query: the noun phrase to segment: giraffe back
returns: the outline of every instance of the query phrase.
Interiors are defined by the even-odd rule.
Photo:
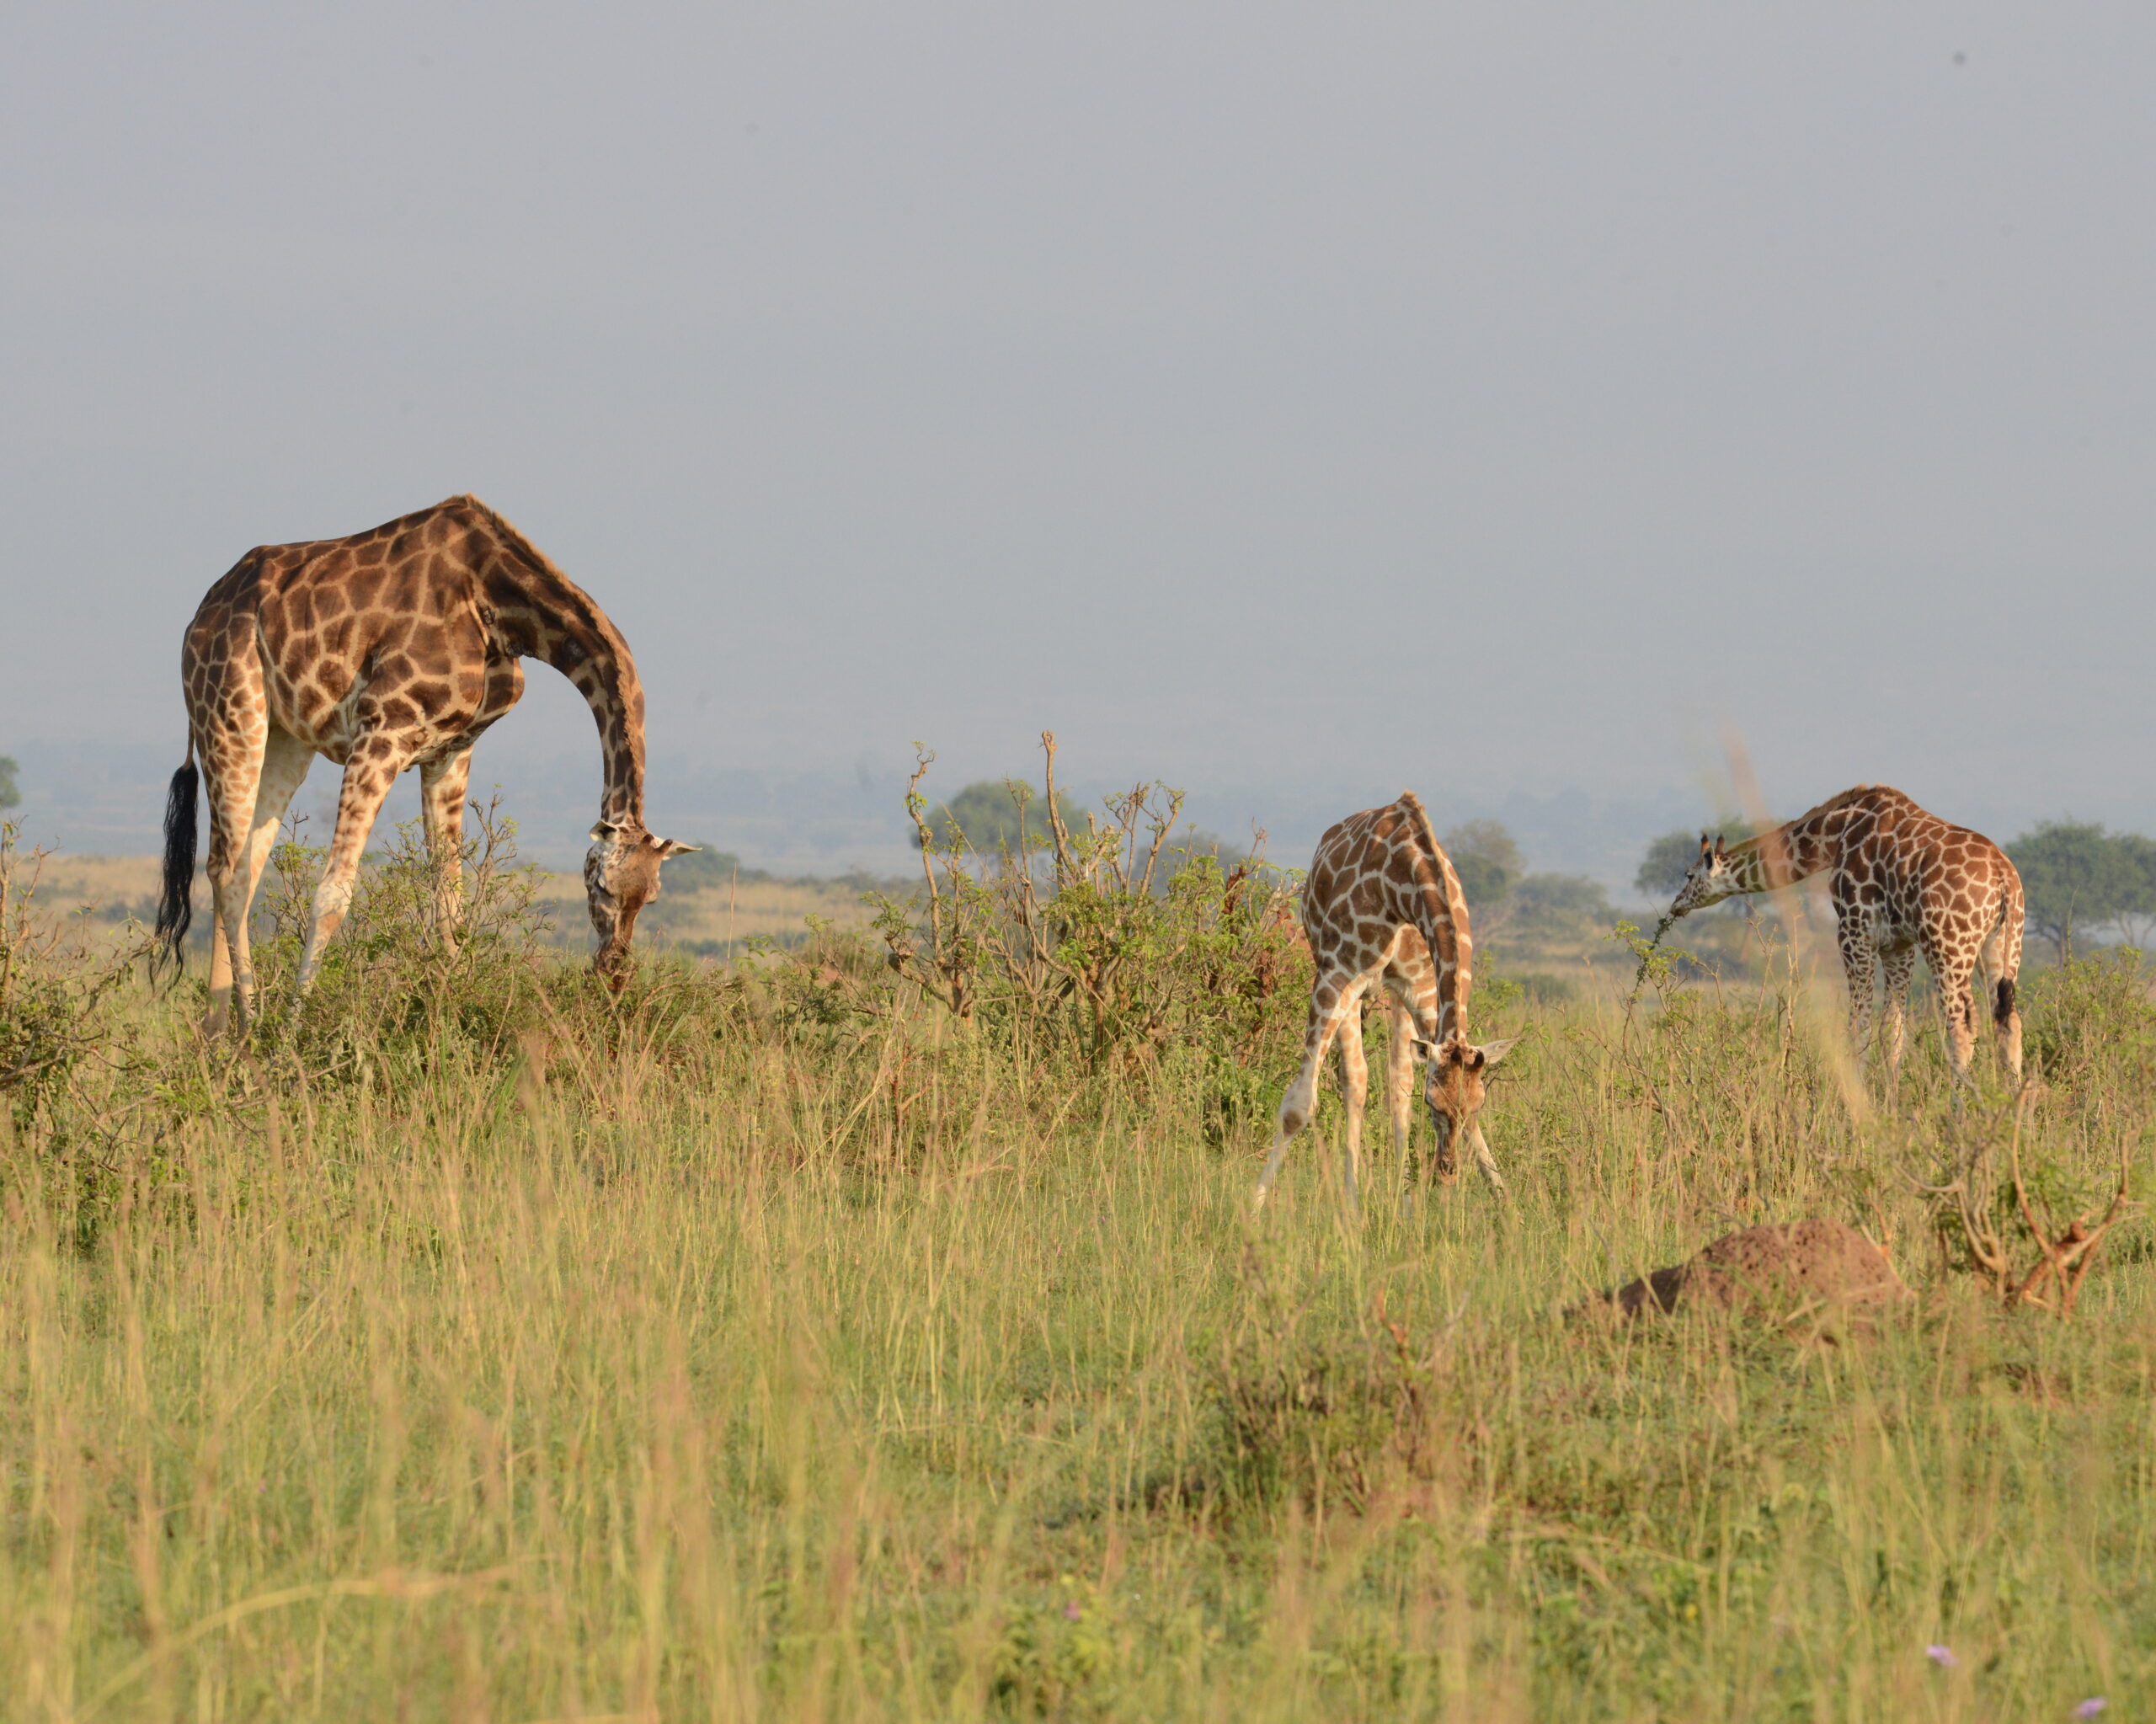
[[[1472,988],[1472,942],[1467,907],[1455,872],[1433,835],[1421,803],[1409,792],[1394,803],[1348,816],[1322,835],[1305,883],[1303,915],[1321,985],[1393,966],[1408,979],[1418,997],[1428,990],[1436,1034],[1442,1037],[1460,1026]]]
[[[1830,889],[1838,910],[1859,915],[1888,944],[1916,940],[1942,953],[1973,952],[1998,932],[2004,936],[2017,970],[2024,896],[2017,869],[1999,846],[1983,835],[1944,820],[1890,786],[1865,786],[1833,799],[1792,824],[1799,846],[1816,840],[1829,850]]]

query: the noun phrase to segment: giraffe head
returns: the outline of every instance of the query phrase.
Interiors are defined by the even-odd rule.
[[[665,860],[697,848],[694,846],[660,838],[645,830],[639,821],[615,822],[603,819],[594,826],[584,868],[591,921],[602,942],[594,958],[594,968],[617,992],[627,979],[627,958],[637,917],[644,905],[659,894],[659,867]]]
[[[1687,873],[1668,913],[1672,920],[1735,896],[1744,889],[1727,853],[1724,839],[1719,835],[1711,838],[1702,833],[1699,857]]]
[[[1479,1114],[1486,1097],[1486,1075],[1515,1044],[1517,1038],[1481,1045],[1472,1044],[1455,1029],[1436,1043],[1417,1039],[1417,1049],[1426,1059],[1425,1095],[1437,1140],[1434,1163],[1439,1178],[1449,1183],[1457,1177],[1457,1145],[1480,1145]]]

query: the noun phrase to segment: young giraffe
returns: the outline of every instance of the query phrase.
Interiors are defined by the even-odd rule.
[[[606,763],[601,813],[584,865],[590,912],[601,942],[594,965],[618,988],[638,913],[658,892],[660,862],[693,847],[655,837],[643,826],[644,700],[627,644],[601,611],[512,526],[477,499],[465,494],[349,538],[254,548],[206,594],[184,639],[182,668],[189,732],[189,759],[174,776],[168,807],[163,894],[157,926],[175,965],[191,915],[198,759],[207,782],[212,827],[206,868],[214,900],[210,1027],[221,1028],[235,994],[242,1032],[253,1006],[248,912],[285,810],[318,753],[344,767],[335,828],[298,974],[304,994],[347,910],[367,837],[392,781],[408,766],[419,766],[426,839],[436,870],[436,921],[445,940],[454,937],[465,795],[472,743],[521,697],[524,656],[550,663],[578,687],[595,715]]]
[[[1466,1038],[1466,1013],[1472,987],[1472,945],[1468,909],[1456,873],[1434,835],[1425,809],[1412,792],[1404,792],[1394,804],[1349,816],[1323,834],[1305,883],[1303,917],[1316,971],[1300,1069],[1286,1092],[1255,1201],[1262,1209],[1289,1143],[1314,1113],[1318,1075],[1329,1045],[1339,1041],[1346,1118],[1345,1191],[1351,1207],[1355,1201],[1368,1074],[1358,1019],[1362,998],[1372,985],[1382,982],[1389,999],[1390,1036],[1385,1088],[1395,1145],[1404,1152],[1412,1123],[1412,1072],[1416,1052],[1427,1057],[1424,1096],[1436,1134],[1435,1165],[1442,1181],[1455,1179],[1454,1145],[1464,1140],[1472,1148],[1481,1170],[1501,1194],[1506,1188],[1479,1126],[1486,1074],[1513,1045],[1512,1039],[1478,1047]]]
[[[1991,979],[1993,1017],[2002,1058],[2017,1088],[2021,1081],[2021,1035],[2015,994],[2024,930],[2024,890],[2012,861],[1988,838],[1938,819],[1892,787],[1860,784],[1774,830],[1732,846],[1702,837],[1700,852],[1670,909],[1672,919],[1732,896],[1779,888],[1827,871],[1849,993],[1851,1033],[1860,1062],[1870,1050],[1875,1008],[1875,969],[1883,973],[1889,1075],[1897,1078],[1904,1039],[1906,1002],[1916,958],[1921,953],[1946,1006],[1950,1056],[1957,1108],[1977,1033],[1972,979],[1980,957]]]

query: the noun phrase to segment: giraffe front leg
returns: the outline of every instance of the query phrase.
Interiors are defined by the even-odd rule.
[[[1415,1087],[1414,1022],[1411,1010],[1402,1001],[1393,1000],[1387,1017],[1388,1038],[1385,1076],[1386,1107],[1393,1147],[1401,1176],[1403,1200],[1412,1182],[1410,1155]]]
[[[422,805],[431,871],[436,932],[446,951],[454,953],[462,922],[462,833],[471,761],[468,747],[423,763],[420,768]]]
[[[1478,1166],[1498,1197],[1510,1198],[1509,1188],[1500,1172],[1482,1132],[1479,1118],[1473,1123],[1470,1136],[1470,1143]]]
[[[1906,1008],[1917,954],[1913,946],[1891,948],[1880,955],[1884,984],[1884,1027],[1890,1095],[1898,1095],[1899,1074],[1906,1037]]]
[[[1279,1108],[1273,1139],[1254,1194],[1253,1209],[1262,1212],[1290,1141],[1307,1125],[1315,1111],[1318,1075],[1331,1040],[1340,1026],[1340,990],[1335,983],[1322,982],[1314,990],[1306,1030],[1305,1052],[1296,1075],[1290,1082]]]
[[[1368,1065],[1361,1019],[1359,999],[1349,1006],[1337,1033],[1342,1073],[1342,1094],[1346,1115],[1342,1193],[1346,1209],[1351,1217],[1358,1214],[1361,1134],[1368,1091]]]
[[[345,769],[329,857],[314,897],[312,916],[298,979],[298,991],[303,998],[314,984],[326,947],[346,916],[354,892],[360,863],[376,817],[404,762],[395,745],[384,737],[365,737],[350,755]]]

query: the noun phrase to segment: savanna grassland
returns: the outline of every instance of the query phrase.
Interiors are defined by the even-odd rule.
[[[2109,1233],[2070,1317],[2006,1301],[1967,1262],[1971,1225],[2011,1254],[2145,1173],[2156,1116],[2156,1006],[2131,961],[2094,960],[2025,982],[2030,1051],[2043,1082],[2015,1141],[1995,1062],[1957,1128],[1929,1017],[1896,1096],[1849,1070],[1801,950],[1718,986],[1656,976],[1638,1006],[1508,986],[1497,944],[1474,1008],[1477,1035],[1521,1034],[1485,1118],[1514,1198],[1411,1178],[1371,1108],[1374,1179],[1358,1214],[1337,1200],[1332,1098],[1257,1223],[1249,1192],[1299,1039],[1308,962],[1281,930],[1278,882],[1200,863],[1139,873],[1128,847],[1116,867],[1080,856],[1033,894],[940,879],[939,895],[728,967],[647,958],[618,998],[543,937],[531,881],[483,854],[453,955],[426,928],[424,866],[401,852],[375,873],[306,1006],[289,996],[308,856],[287,851],[263,910],[264,1017],[244,1045],[200,1038],[200,975],[152,993],[115,923],[44,920],[15,867],[0,973],[0,1709],[24,1719],[1560,1718],[2064,1719],[2095,1696],[2131,1717],[2156,1689],[2156,1268],[2139,1214]],[[1598,1320],[1580,1302],[1736,1226],[1833,1216],[1884,1241],[1919,1299],[1877,1321]],[[1961,1178],[1960,1207],[1921,1190]]]

